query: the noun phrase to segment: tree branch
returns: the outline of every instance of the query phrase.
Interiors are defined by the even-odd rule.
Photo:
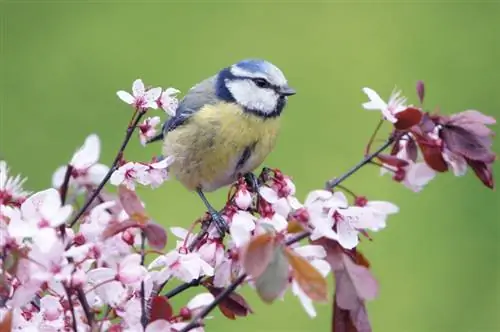
[[[368,163],[387,148],[395,141],[394,137],[390,137],[387,141],[374,152],[364,157],[359,163],[354,166],[348,171],[338,178],[334,178],[326,182],[325,187],[326,190],[331,190],[333,189],[352,175]]]
[[[243,283],[247,276],[247,274],[242,274],[223,291],[207,306],[201,311],[182,329],[178,332],[187,332],[194,328],[200,326],[202,320],[227,297],[240,285]],[[392,135],[388,140],[373,153],[365,157],[358,163],[340,177],[327,181],[326,186],[325,184],[327,190],[331,190],[350,177],[393,143],[395,139]],[[310,231],[305,231],[292,237],[285,242],[287,246],[300,241],[306,238],[310,235]],[[186,284],[183,290],[189,288]]]
[[[138,112],[136,117],[134,112],[135,120],[128,126],[125,137],[119,150],[108,172],[94,191],[79,211],[73,218],[71,222],[69,223],[69,227],[73,227],[79,219],[86,211],[92,203],[98,196],[101,191],[110,178],[112,174],[117,168],[118,164],[122,157],[125,149],[134,131],[145,112],[142,111]]]

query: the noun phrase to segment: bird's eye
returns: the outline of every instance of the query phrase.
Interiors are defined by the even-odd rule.
[[[261,88],[266,88],[270,86],[270,83],[266,80],[262,78],[258,78],[254,79],[254,81],[257,86]]]

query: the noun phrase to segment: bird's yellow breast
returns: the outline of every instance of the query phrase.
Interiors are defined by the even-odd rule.
[[[259,166],[274,147],[279,129],[279,118],[263,118],[243,111],[237,104],[221,103],[216,105],[207,105],[188,119],[186,123],[167,133],[164,144],[163,152],[165,156],[173,155],[175,160],[170,170],[187,188],[193,190],[199,187],[206,191],[211,191],[234,181],[238,173],[243,173],[252,171]],[[246,148],[250,148],[251,153],[245,163],[237,168],[237,164]]]

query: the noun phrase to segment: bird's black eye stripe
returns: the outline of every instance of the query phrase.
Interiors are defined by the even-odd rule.
[[[258,87],[262,88],[266,88],[271,87],[271,85],[266,79],[262,78],[254,78],[253,80]]]

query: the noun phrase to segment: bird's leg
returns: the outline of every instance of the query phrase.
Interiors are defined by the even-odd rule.
[[[252,192],[257,193],[258,193],[259,187],[259,183],[257,177],[251,172],[249,172],[243,175],[243,176],[248,186],[251,188]]]
[[[208,201],[201,189],[198,188],[196,191],[205,205],[221,237],[223,237],[228,229],[228,226],[225,220],[220,214],[220,213],[216,211]]]

